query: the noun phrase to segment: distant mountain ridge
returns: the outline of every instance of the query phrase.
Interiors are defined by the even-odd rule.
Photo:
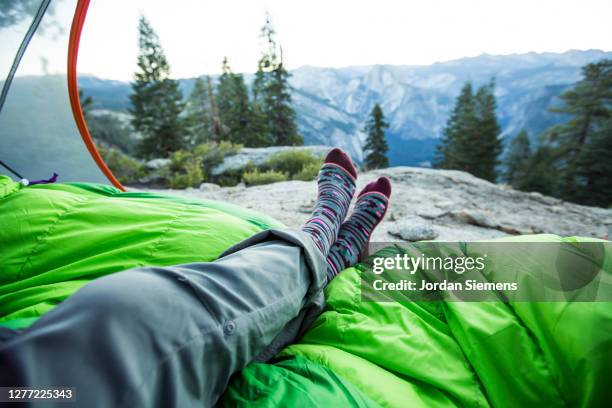
[[[339,68],[322,68],[306,66],[291,71],[291,83],[300,132],[304,135],[306,144],[336,145],[345,148],[357,159],[362,159],[362,147],[365,136],[362,131],[364,122],[375,103],[380,103],[391,125],[387,133],[390,150],[389,154],[392,165],[426,165],[431,160],[435,146],[462,85],[470,79],[476,87],[495,77],[498,115],[505,140],[511,138],[522,129],[526,129],[533,138],[550,126],[565,120],[563,116],[548,112],[549,108],[559,103],[558,96],[580,78],[580,68],[588,63],[612,57],[612,53],[598,50],[577,51],[572,50],[562,53],[532,53],[497,56],[487,54],[424,66],[403,66],[379,65]],[[129,83],[81,76],[78,81],[85,94],[93,97],[96,108],[114,110],[127,109],[131,89]],[[194,79],[179,79],[183,91],[187,95],[192,88]],[[246,79],[249,83],[253,75],[246,74]]]

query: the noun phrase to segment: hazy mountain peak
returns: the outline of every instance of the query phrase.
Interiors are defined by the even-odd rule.
[[[431,159],[433,151],[460,88],[469,79],[477,87],[495,77],[498,102],[498,113],[504,137],[512,137],[524,128],[534,137],[549,126],[563,120],[559,115],[548,112],[548,107],[558,103],[556,97],[580,78],[580,68],[590,62],[612,57],[612,53],[600,50],[569,50],[563,53],[535,52],[506,55],[481,54],[477,56],[436,63],[426,66],[373,65],[338,68],[304,66],[291,71],[292,76],[290,80],[300,130],[308,144],[338,145],[347,149],[358,159],[362,156],[361,148],[365,136],[362,131],[364,122],[375,103],[380,103],[391,126],[387,133],[392,164],[421,165]],[[80,83],[86,94],[93,96],[97,107],[109,109],[127,108],[130,84],[81,76]],[[185,94],[190,91],[194,79],[183,79],[180,84]],[[244,76],[248,82],[253,76],[249,74]]]

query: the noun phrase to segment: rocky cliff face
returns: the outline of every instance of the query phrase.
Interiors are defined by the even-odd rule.
[[[460,89],[466,81],[471,81],[477,87],[495,77],[498,112],[503,138],[512,138],[522,129],[527,130],[533,139],[550,126],[568,120],[562,115],[551,113],[548,109],[559,104],[558,95],[581,78],[581,67],[587,63],[610,57],[611,53],[594,50],[582,51],[573,50],[563,53],[533,53],[498,56],[483,54],[479,56],[438,63],[427,66],[401,66],[379,65],[335,69],[329,68],[303,67],[292,71],[291,82],[299,126],[307,144],[324,144],[342,147],[358,160],[362,159],[363,124],[375,103],[380,103],[390,125],[386,135],[390,147],[389,158],[392,165],[424,165],[431,159],[437,139],[440,135]]]
[[[373,237],[373,241],[412,241],[430,239],[451,241],[456,240],[465,241],[500,237],[521,234],[550,233],[565,236],[580,236],[604,238],[612,234],[612,209],[606,209],[577,205],[539,194],[522,192],[479,179],[465,172],[406,167],[396,167],[359,174],[358,189],[380,175],[386,175],[392,180],[394,189],[390,208],[385,220],[379,225]],[[276,218],[291,227],[299,227],[308,217],[316,199],[316,182],[289,181],[247,188],[242,186],[223,188],[206,183],[199,189],[175,190],[162,190],[166,193],[191,197],[226,201],[263,212]]]

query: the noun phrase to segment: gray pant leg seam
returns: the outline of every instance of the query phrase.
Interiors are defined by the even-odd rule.
[[[161,366],[167,362],[171,356],[175,355],[178,352],[192,345],[197,339],[204,338],[204,336],[218,329],[220,327],[216,326],[214,328],[206,331],[202,331],[195,335],[191,337],[185,342],[174,348],[165,354],[158,362],[153,369],[151,369],[148,375],[144,377],[140,384],[133,389],[135,390],[140,389],[146,384],[147,380],[151,378],[152,374],[158,371],[160,366]],[[121,401],[129,402],[132,399],[125,396]],[[120,403],[119,406],[132,406]]]
[[[172,356],[176,354],[180,351],[191,346],[198,339],[203,338],[210,333],[220,329],[222,330],[221,324],[217,323],[215,327],[205,331],[201,331],[197,334],[191,337],[185,342],[181,344],[164,354],[163,358],[159,359],[155,367],[150,370],[147,376],[145,376],[139,385],[133,388],[135,390],[142,388],[155,372],[159,371],[160,367],[164,365],[170,358]],[[291,298],[290,296],[301,290],[297,288],[286,296],[270,304],[256,310],[244,314],[238,317],[228,320],[235,320],[233,321],[243,320],[253,315],[256,315]],[[132,399],[125,396],[121,401],[120,406],[128,406],[127,403]],[[221,337],[225,338],[226,337],[223,333]],[[214,320],[218,322],[218,317]],[[253,357],[254,359],[257,355],[256,353]],[[126,404],[123,404],[124,400]]]

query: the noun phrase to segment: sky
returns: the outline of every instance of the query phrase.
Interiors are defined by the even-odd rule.
[[[79,73],[111,79],[130,80],[135,69],[137,48],[137,26],[139,15],[143,14],[149,19],[160,38],[175,77],[190,77],[208,73],[220,73],[222,58],[226,55],[234,72],[254,72],[263,44],[258,36],[267,11],[271,17],[284,51],[286,65],[291,69],[306,65],[325,67],[338,67],[375,64],[422,65],[483,54],[508,54],[531,52],[561,52],[571,49],[593,49],[612,50],[612,0],[602,0],[312,0],[306,1],[274,0],[94,0],[91,4],[82,36],[78,67]],[[43,69],[50,73],[64,72],[66,32],[61,33],[51,27],[46,38],[33,40],[31,56],[24,59],[21,74],[39,73]],[[26,26],[25,22],[19,27],[1,30],[0,55],[0,75],[6,71],[6,62],[14,53],[14,45]],[[73,12],[73,0],[56,0],[55,17],[58,21],[69,21]],[[42,55],[55,53],[57,57],[41,59]]]

